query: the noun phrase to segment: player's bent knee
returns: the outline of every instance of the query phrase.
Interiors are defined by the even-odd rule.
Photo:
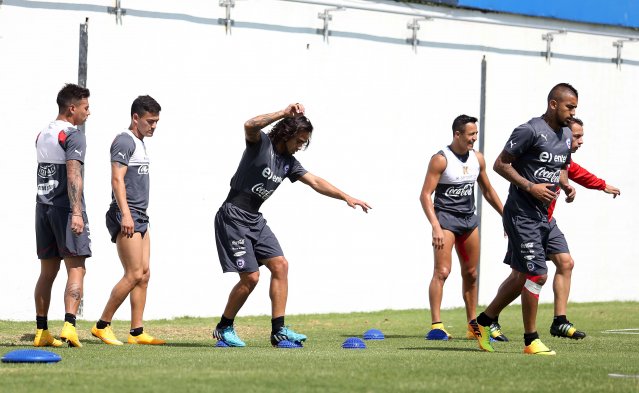
[[[259,277],[260,275],[259,271],[254,272],[241,274],[240,275],[240,282],[251,289],[255,288],[259,281]]]
[[[545,283],[548,275],[542,275],[536,276],[530,275],[526,275],[526,280],[524,286],[524,290],[528,292],[538,299],[542,287]]]

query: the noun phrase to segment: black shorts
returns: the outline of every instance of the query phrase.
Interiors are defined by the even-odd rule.
[[[223,272],[254,272],[259,270],[260,260],[271,258],[284,255],[277,239],[267,224],[261,213],[253,213],[245,211],[230,203],[224,203],[218,211],[215,217],[215,233],[216,243],[219,259]]]
[[[469,214],[456,214],[440,210],[436,210],[435,212],[441,228],[453,232],[457,237],[471,232],[478,227],[479,221],[478,217],[475,213]]]
[[[514,269],[520,272],[536,276],[547,274],[548,269],[546,264],[549,239],[551,231],[551,225],[546,221],[535,218],[513,214],[509,209],[504,209],[503,214],[503,223],[504,229],[508,237],[508,249],[504,263],[508,264]]]
[[[116,243],[117,238],[119,233],[121,233],[121,227],[122,213],[118,208],[110,207],[106,214],[106,226],[110,234],[112,243]],[[143,238],[149,228],[149,217],[143,212],[131,209],[130,211],[134,222],[134,232],[140,232]]]
[[[92,255],[90,233],[88,218],[85,212],[82,212],[84,223],[84,231],[79,235],[75,235],[71,230],[71,224],[72,214],[71,209],[38,203],[37,202],[35,219],[37,255],[39,259],[74,257],[78,256],[89,257]]]

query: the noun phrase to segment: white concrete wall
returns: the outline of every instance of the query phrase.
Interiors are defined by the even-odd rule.
[[[255,115],[278,110],[292,102],[303,102],[316,129],[310,148],[297,157],[307,169],[375,207],[367,216],[300,184],[285,183],[262,209],[291,262],[288,313],[340,312],[428,307],[427,288],[432,269],[431,232],[418,200],[429,157],[451,140],[451,121],[459,114],[479,115],[481,58],[486,55],[488,71],[485,154],[490,178],[504,201],[508,185],[492,171],[492,164],[513,128],[544,111],[547,92],[557,82],[570,82],[581,92],[577,115],[585,120],[586,140],[575,160],[623,190],[616,201],[600,192],[579,188],[575,204],[559,203],[555,216],[568,239],[576,262],[571,301],[639,300],[636,223],[638,218],[634,146],[634,111],[638,101],[639,45],[627,44],[622,55],[635,62],[621,67],[584,58],[554,58],[550,64],[532,53],[546,50],[541,30],[438,20],[422,23],[417,54],[404,41],[411,33],[405,26],[411,17],[354,10],[335,12],[331,26],[336,32],[327,44],[312,30],[322,26],[316,15],[327,7],[271,0],[239,0],[231,15],[236,24],[229,36],[214,22],[225,14],[215,1],[196,0],[175,2],[122,1],[128,12],[121,27],[104,9],[113,2],[92,0],[45,3],[7,0],[0,8],[0,129],[3,133],[0,162],[3,185],[0,195],[1,275],[0,319],[33,319],[33,290],[39,271],[33,224],[35,189],[35,135],[56,115],[55,94],[65,82],[77,82],[79,25],[89,16],[88,83],[92,113],[87,123],[86,198],[95,255],[87,261],[83,317],[96,320],[122,270],[104,225],[104,214],[110,201],[109,147],[114,134],[128,126],[130,103],[139,94],[151,94],[163,107],[157,135],[146,141],[152,160],[151,216],[152,228],[152,275],[145,317],[219,316],[237,276],[221,274],[213,238],[213,216],[223,200],[244,148],[242,122]],[[489,302],[510,269],[501,263],[506,246],[499,216],[484,203],[480,303]],[[598,58],[614,57],[613,38],[579,34],[556,36],[552,49],[561,54]],[[630,31],[456,10],[454,15],[496,21],[544,24],[551,30],[567,26],[624,34]],[[241,314],[269,314],[268,271],[263,269],[263,278]],[[444,308],[463,305],[457,261],[445,289]],[[65,274],[62,270],[54,287],[50,318],[62,318]],[[449,8],[413,7],[447,16]],[[129,320],[129,308],[125,303],[115,318]],[[549,284],[540,297],[545,303],[553,300]],[[385,9],[408,11],[406,7],[390,4]],[[378,6],[379,2],[348,2]]]

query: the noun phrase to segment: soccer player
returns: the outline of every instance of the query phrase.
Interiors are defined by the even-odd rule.
[[[41,272],[34,291],[37,329],[34,340],[34,347],[52,346],[57,347],[62,346],[62,342],[51,335],[48,329],[48,312],[50,304],[52,287],[63,258],[67,271],[67,281],[64,295],[65,311],[65,321],[59,337],[71,347],[82,347],[75,328],[77,311],[83,294],[83,282],[85,274],[85,259],[91,256],[91,246],[89,225],[85,209],[83,190],[83,168],[86,150],[86,138],[83,130],[76,127],[84,124],[90,114],[88,100],[90,93],[88,89],[74,84],[67,84],[58,92],[57,101],[59,112],[57,118],[38,134],[36,141],[37,157],[37,189],[35,223],[36,231],[37,253],[41,263]]]
[[[115,313],[126,297],[130,295],[131,313],[131,329],[127,340],[129,344],[149,344],[154,345],[165,344],[164,340],[157,339],[145,332],[143,328],[143,314],[146,302],[147,289],[150,276],[150,245],[149,218],[146,213],[149,201],[149,160],[143,138],[153,136],[160,117],[161,106],[149,95],[136,97],[131,107],[131,119],[129,128],[116,136],[111,146],[111,168],[112,202],[106,214],[106,223],[112,242],[116,243],[117,250],[124,270],[124,275],[113,289],[100,319],[91,329],[92,335],[111,345],[123,345],[115,336],[110,324]]]
[[[556,224],[553,214],[556,203],[556,199],[551,202],[548,211],[548,217],[551,227],[548,243],[548,258],[557,266],[553,281],[554,301],[554,317],[550,329],[551,335],[558,337],[565,337],[573,339],[581,339],[587,337],[585,332],[577,330],[567,318],[567,306],[571,283],[571,276],[574,265],[574,261],[571,256],[564,235]],[[601,190],[614,196],[620,195],[620,190],[597,177],[571,159],[568,169],[568,178],[586,188]],[[570,127],[572,133],[571,154],[576,152],[582,146],[584,133],[582,120],[573,117]],[[519,296],[519,292],[511,293],[512,301]],[[511,264],[508,254],[505,263]],[[508,280],[514,280],[514,274],[510,275]],[[494,322],[497,326],[501,329],[498,322]]]
[[[537,332],[536,321],[539,294],[547,278],[547,267],[546,262],[552,225],[548,217],[548,207],[556,197],[557,185],[567,193],[567,202],[573,202],[576,190],[568,183],[567,166],[570,161],[572,135],[569,126],[577,108],[578,98],[577,89],[566,83],[560,83],[552,88],[548,95],[546,112],[540,117],[534,118],[514,130],[494,164],[494,170],[511,183],[503,214],[504,229],[508,237],[512,275],[503,282],[491,304],[477,318],[478,328],[477,337],[481,350],[494,352],[490,339],[490,327],[500,313],[512,300],[512,293],[521,293],[524,328],[524,354],[554,355],[556,354],[542,343]]]
[[[313,126],[305,115],[303,104],[294,103],[282,110],[252,118],[244,124],[246,147],[237,170],[230,183],[231,190],[215,217],[216,246],[223,272],[237,272],[240,280],[231,291],[225,309],[213,333],[214,338],[230,346],[241,347],[246,346],[236,333],[233,325],[235,317],[257,284],[260,276],[259,267],[263,264],[271,273],[270,288],[269,292],[272,305],[272,321],[271,344],[275,345],[284,340],[300,343],[308,338],[285,326],[285,310],[288,292],[288,262],[275,236],[259,211],[260,207],[286,178],[293,182],[299,180],[321,194],[345,201],[352,209],[359,205],[365,213],[371,208],[367,203],[351,197],[323,179],[308,172],[293,155],[309,145]],[[268,135],[260,130],[277,121]]]
[[[477,118],[464,115],[459,115],[452,124],[453,138],[452,143],[431,157],[420,197],[423,209],[432,227],[432,243],[434,254],[434,266],[433,275],[429,288],[429,297],[432,321],[431,330],[427,336],[428,339],[447,339],[452,337],[445,329],[440,316],[440,311],[444,284],[451,270],[452,256],[452,247],[456,249],[461,268],[463,297],[465,304],[468,326],[467,336],[474,339],[478,283],[477,267],[479,260],[480,246],[478,226],[480,221],[475,212],[475,201],[474,188],[477,181],[485,198],[501,216],[503,207],[500,199],[490,183],[485,168],[485,161],[483,155],[472,148],[478,137]],[[430,197],[435,192],[434,201]]]

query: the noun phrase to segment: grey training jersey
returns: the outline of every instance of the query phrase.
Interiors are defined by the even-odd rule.
[[[572,133],[568,127],[563,127],[556,133],[541,117],[537,117],[518,127],[513,132],[503,149],[517,159],[512,163],[513,168],[524,178],[535,184],[542,183],[551,183],[557,186],[559,182],[560,171],[570,160],[570,152]],[[521,190],[511,183],[509,190],[509,195],[505,207],[514,210],[515,214],[531,217],[548,217],[548,206],[541,201],[535,198],[525,190]]]
[[[86,150],[86,139],[85,134],[70,123],[62,120],[55,120],[49,124],[47,128],[39,133],[36,140],[37,159],[38,163],[37,172],[37,192],[36,203],[70,208],[68,195],[66,162],[70,160],[76,160],[83,164]],[[84,195],[82,195],[82,210],[85,211]]]
[[[276,153],[268,135],[260,130],[260,142],[247,144],[237,170],[230,182],[231,190],[251,195],[251,203],[257,210],[264,201],[269,198],[286,177],[293,183],[307,172],[293,155],[281,155]]]
[[[128,166],[124,179],[126,190],[127,203],[130,209],[145,212],[148,206],[149,200],[149,189],[150,185],[149,174],[149,160],[144,142],[135,136],[131,130],[126,130],[116,136],[112,143],[110,151],[111,157],[111,162],[117,162],[122,164]],[[113,191],[111,207],[118,207]]]
[[[443,150],[438,152],[446,158],[447,162],[446,168],[442,174],[435,190],[434,201],[434,206],[436,210],[466,215],[475,213],[475,194],[474,196],[475,183],[480,171],[480,165],[474,150],[470,150],[465,161],[454,153],[447,145]]]

